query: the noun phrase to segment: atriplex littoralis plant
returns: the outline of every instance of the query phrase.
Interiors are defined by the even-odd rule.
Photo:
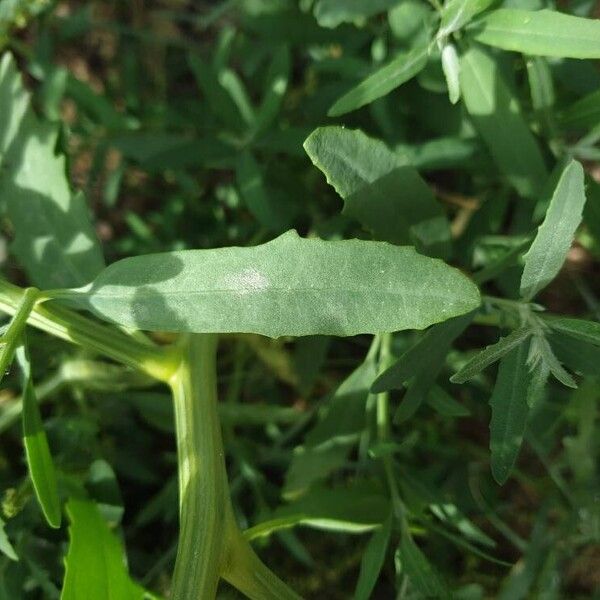
[[[9,55],[0,66],[0,101],[6,118],[0,127],[1,165],[12,173],[5,187],[8,215],[16,229],[14,252],[39,288],[20,289],[0,281],[0,308],[13,317],[4,334],[0,365],[2,372],[15,356],[23,372],[23,421],[28,464],[37,496],[50,526],[60,526],[61,510],[51,458],[36,406],[25,337],[26,323],[141,371],[172,388],[178,446],[181,533],[173,582],[173,598],[214,598],[219,578],[223,577],[251,598],[295,598],[295,594],[261,563],[236,525],[230,503],[217,409],[216,348],[219,333],[246,332],[277,336],[376,334],[369,356],[376,356],[380,374],[371,391],[377,394],[378,435],[384,443],[389,433],[388,391],[413,377],[411,355],[425,355],[441,363],[450,344],[473,319],[487,320],[499,306],[515,331],[473,358],[452,379],[462,383],[498,359],[502,361],[492,401],[492,470],[497,481],[505,482],[517,456],[529,407],[534,405],[550,373],[568,386],[575,383],[555,357],[546,335],[549,329],[597,345],[598,325],[563,319],[542,318],[531,300],[559,271],[580,221],[585,198],[583,168],[575,161],[566,161],[557,169],[550,201],[541,202],[546,216],[542,227],[487,270],[474,275],[480,285],[517,259],[533,239],[525,260],[520,301],[486,298],[481,311],[479,291],[467,277],[438,260],[419,255],[411,248],[378,242],[304,240],[291,231],[260,247],[166,253],[123,260],[106,269],[80,196],[72,196],[65,181],[63,159],[52,154],[57,137],[53,127],[37,121]],[[381,239],[398,244],[413,243],[426,255],[445,256],[450,236],[446,218],[417,172],[388,148],[361,133],[334,127],[315,130],[304,148],[345,200],[345,211]],[[525,199],[537,196],[548,178],[543,157],[505,89],[492,56],[474,44],[459,57],[451,39],[486,3],[447,3],[436,39],[453,104],[461,98],[509,184]],[[522,30],[523,11],[491,11],[471,35],[481,43],[543,56],[547,49],[580,58],[594,55],[595,47],[588,25],[567,19],[575,31],[570,42],[538,34],[555,24],[563,30],[562,18],[544,12],[539,22],[526,16],[532,31]],[[382,96],[424,68],[434,40],[428,40],[401,61],[407,68],[377,72],[339,100],[330,113],[340,115]],[[423,560],[412,540],[405,509],[394,481],[390,460],[384,457],[394,519],[401,534],[400,553],[406,565]],[[397,363],[390,364],[390,332],[425,328],[443,320]],[[181,338],[171,346],[159,346],[133,332],[140,330],[180,332]],[[491,132],[489,123],[496,109],[488,93],[492,87],[507,125]],[[413,584],[434,595],[442,595],[433,576],[427,582],[408,572]],[[404,206],[388,203],[389,189],[404,189]],[[75,310],[87,310],[121,328],[103,325]],[[362,167],[338,159],[350,154],[369,167],[367,180]],[[397,212],[407,208],[414,220],[396,221]],[[380,539],[388,540],[392,522],[384,522]],[[509,143],[495,146],[488,140],[506,135]],[[45,219],[32,223],[30,215],[37,208]],[[403,419],[416,407],[405,401]],[[239,172],[252,168],[251,161],[241,162]],[[514,149],[525,152],[512,161]]]

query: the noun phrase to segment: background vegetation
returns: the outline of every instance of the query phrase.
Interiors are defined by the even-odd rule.
[[[436,1],[225,0],[89,1],[0,1],[0,44],[14,55],[40,121],[58,127],[57,151],[66,155],[69,180],[87,199],[107,263],[127,256],[172,250],[260,244],[293,227],[306,237],[379,239],[413,245],[474,275],[484,294],[484,304],[471,323],[439,338],[416,331],[400,332],[373,350],[371,336],[280,339],[231,334],[222,339],[219,358],[221,411],[234,509],[241,526],[256,535],[255,547],[271,568],[305,598],[351,598],[411,598],[442,595],[431,581],[461,598],[592,598],[600,588],[600,523],[597,470],[600,336],[585,342],[554,332],[550,354],[570,373],[551,378],[529,410],[520,404],[525,441],[511,475],[490,468],[490,399],[499,376],[496,364],[459,386],[448,379],[480,351],[543,310],[597,322],[600,318],[600,72],[596,61],[504,50],[468,23],[489,6],[471,1],[468,15],[444,12]],[[83,486],[125,546],[131,577],[157,596],[168,595],[178,535],[176,454],[170,401],[165,389],[143,376],[32,330],[29,334],[36,389],[63,496]],[[55,531],[46,526],[27,473],[21,437],[19,373],[11,369],[0,393],[0,485],[4,526],[0,536],[0,599],[59,598],[69,542],[68,522]],[[583,219],[559,275],[531,303],[518,291],[524,258],[567,162],[574,157],[585,167],[587,199]],[[389,472],[408,511],[411,535],[428,560],[406,577],[407,557],[387,520]],[[377,439],[374,351],[390,365],[403,355],[406,372],[386,388],[395,417],[384,442]],[[3,276],[21,286],[35,279],[19,251],[14,214],[3,207]],[[582,17],[598,17],[598,6],[591,0],[560,3],[559,10]],[[493,6],[529,10],[557,7],[543,0],[506,0]],[[399,55],[394,76],[355,88]],[[367,174],[367,191],[353,187],[354,168]],[[414,179],[396,179],[398,167],[416,169]],[[505,381],[516,381],[515,369],[505,361]],[[219,597],[239,597],[224,584]],[[157,343],[173,340],[170,334],[155,333]],[[415,73],[397,71],[411,59]]]

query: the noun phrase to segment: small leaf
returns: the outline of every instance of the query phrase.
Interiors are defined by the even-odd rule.
[[[560,362],[566,365],[572,370],[579,373],[593,377],[597,376],[599,371],[598,366],[600,363],[600,349],[599,347],[574,338],[561,332],[553,332],[549,339],[553,351]]]
[[[460,72],[460,80],[462,95],[468,112],[476,128],[482,137],[499,169],[523,197],[534,197],[540,193],[548,174],[540,148],[522,115],[518,100],[509,86],[504,80],[496,60],[482,48],[473,46],[461,57]]]
[[[494,0],[448,0],[444,5],[441,14],[440,28],[438,34],[438,38],[446,37],[462,28],[471,21],[474,17],[488,8],[492,4]]]
[[[379,492],[373,482],[359,482],[346,487],[338,487],[330,489],[319,486],[292,503],[280,507],[273,513],[272,518],[251,528],[244,532],[245,539],[254,539],[268,536],[276,531],[296,526],[304,526],[324,530],[358,534],[377,529],[389,514],[389,500],[383,493]]]
[[[116,535],[111,531],[93,502],[88,500],[70,499],[66,508],[71,524],[69,528],[70,542],[66,562],[66,572],[61,596],[61,600],[79,600],[83,598],[90,600],[142,600],[145,592],[131,580],[127,571],[122,545]]]
[[[442,49],[441,56],[442,66],[448,89],[450,103],[455,104],[460,100],[460,81],[459,77],[460,69],[460,64],[457,52],[455,46],[450,43],[446,43]]]
[[[371,388],[372,393],[379,393],[394,389],[400,389],[411,378],[420,374],[426,375],[433,385],[435,377],[432,376],[434,372],[439,372],[443,366],[443,362],[453,342],[466,329],[474,315],[470,314],[453,319],[431,328],[390,367],[378,376]]]
[[[471,412],[468,408],[453,398],[446,390],[436,384],[430,391],[426,402],[437,412],[441,415],[445,417],[453,418],[470,416]]]
[[[382,568],[384,563],[390,538],[392,526],[392,516],[390,515],[373,534],[362,557],[359,577],[354,595],[354,600],[369,600],[379,577]]]
[[[600,58],[600,21],[573,16],[550,10],[531,11],[515,9],[498,9],[487,14],[474,25],[473,35],[479,42],[506,50],[532,55],[582,59],[591,58]]]
[[[16,561],[20,560],[14,549],[6,533],[5,528],[5,523],[0,517],[0,551],[7,557],[11,560]]]
[[[415,543],[409,533],[405,532],[402,537],[397,553],[402,573],[406,575],[417,592],[426,598],[439,598],[448,599],[451,595],[449,591],[438,573],[434,569],[425,556]]]
[[[496,382],[490,402],[492,413],[490,424],[490,442],[492,475],[499,485],[503,485],[507,481],[518,456],[526,426],[529,409],[527,401],[531,377],[527,363],[528,344],[522,343],[511,351],[501,360]]]
[[[343,23],[349,23],[375,15],[388,9],[397,4],[398,0],[317,0],[314,10],[314,14],[317,21],[321,27],[333,28]]]
[[[386,95],[418,74],[426,66],[428,54],[428,45],[418,45],[407,53],[401,53],[384,66],[378,69],[364,80],[336,101],[329,110],[328,116],[336,117],[355,110],[372,102]]]
[[[577,228],[581,222],[583,209],[585,204],[584,173],[581,164],[572,160],[565,168],[558,183],[546,214],[545,220],[539,228],[536,236],[528,252],[524,255],[525,264],[520,287],[522,297],[528,300],[532,298],[556,277],[562,266],[569,250]]]
[[[463,274],[439,261],[418,255],[412,248],[355,240],[329,242],[316,239],[303,239],[291,231],[270,242],[256,247],[181,251],[128,258],[112,264],[89,287],[58,293],[58,297],[68,298],[71,304],[90,309],[102,318],[125,326],[144,330],[258,333],[272,337],[325,334],[332,335],[350,335],[423,328],[474,309],[480,302],[478,289]]]
[[[565,334],[572,337],[600,347],[600,323],[596,322],[579,319],[557,317],[545,318],[545,322],[554,330]]]
[[[501,339],[496,343],[487,347],[476,355],[470,360],[455,374],[451,377],[450,381],[459,384],[464,383],[495,362],[499,360],[525,341],[532,333],[531,327],[523,327],[512,332],[507,336]]]
[[[38,502],[49,525],[54,528],[59,528],[61,524],[61,508],[54,466],[45,432],[41,420],[31,376],[31,367],[24,337],[20,345],[17,349],[16,358],[22,372],[23,389],[22,400],[22,411],[23,432],[27,463],[31,479]]]

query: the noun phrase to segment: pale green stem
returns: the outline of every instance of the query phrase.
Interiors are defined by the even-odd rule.
[[[140,343],[114,327],[101,324],[80,314],[53,303],[35,304],[27,319],[27,323],[54,336],[102,354],[131,367],[140,370],[161,381],[168,381],[172,374],[176,365],[177,358],[171,348],[163,348]],[[26,291],[5,281],[0,278],[0,311],[13,316],[16,313]]]
[[[220,575],[252,600],[298,600],[298,596],[263,564],[243,537],[235,521],[230,501],[218,408],[216,376],[216,354],[217,336],[210,334],[190,335],[182,343],[181,365],[170,381],[174,399],[179,471],[180,511],[180,537],[173,580],[172,597],[178,600],[211,600],[215,597]]]

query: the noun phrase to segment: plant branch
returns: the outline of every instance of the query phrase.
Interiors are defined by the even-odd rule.
[[[101,324],[76,312],[52,302],[36,304],[27,317],[28,324],[59,338],[97,352],[145,373],[161,381],[168,382],[178,363],[178,358],[172,347],[159,347],[141,343],[130,336],[111,326]],[[0,311],[10,315],[15,315],[27,291],[0,279]]]

